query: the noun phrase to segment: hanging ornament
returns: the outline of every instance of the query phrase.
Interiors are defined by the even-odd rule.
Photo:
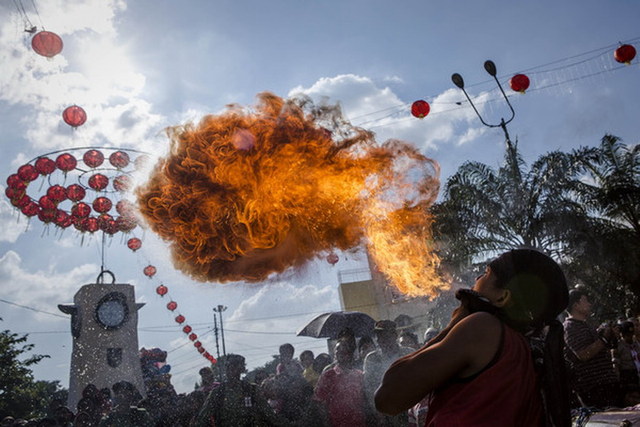
[[[198,335],[194,333],[190,333],[192,334],[189,334],[188,339],[192,341],[196,341],[198,337]]]
[[[168,293],[168,289],[166,286],[162,285],[161,285],[156,288],[156,293],[161,296],[163,296],[167,294]]]
[[[326,258],[327,262],[331,264],[331,265],[335,265],[339,260],[339,259],[338,255],[332,252]]]
[[[175,319],[176,322],[180,324],[184,323],[185,319],[186,320],[184,316],[182,315],[178,315]]]
[[[49,187],[46,194],[48,198],[57,204],[67,199],[67,192],[65,187],[58,185],[54,185]]]
[[[516,74],[510,79],[509,84],[512,90],[517,92],[524,93],[528,88],[530,84],[530,80],[526,75],[522,74]]]
[[[115,190],[120,192],[124,192],[128,191],[131,187],[131,179],[129,176],[125,175],[120,175],[115,178],[113,182],[113,186]]]
[[[192,332],[192,327],[188,325],[187,325],[183,327],[183,332],[186,334],[188,334]]]
[[[127,243],[128,248],[135,252],[136,251],[141,248],[142,244],[142,241],[138,238],[133,237],[128,240]]]
[[[124,168],[129,165],[130,161],[129,155],[125,152],[121,151],[116,151],[110,155],[109,160],[112,165],[118,169],[120,169]]]
[[[91,212],[91,208],[88,204],[81,202],[73,206],[71,211],[73,216],[77,218],[85,218],[89,216]]]
[[[156,268],[152,265],[148,265],[148,266],[144,268],[143,272],[147,277],[152,278],[156,273],[157,272]]]
[[[74,129],[82,125],[86,122],[87,116],[85,111],[82,107],[75,105],[65,108],[62,116],[64,121],[70,126]]]
[[[94,210],[97,212],[101,213],[105,213],[112,209],[112,203],[110,199],[106,197],[99,197],[94,200],[94,201],[92,205]],[[113,218],[109,218],[107,219],[111,219]]]
[[[194,347],[198,348],[202,347],[202,343],[199,341],[195,341],[194,343]]]
[[[417,100],[412,104],[411,109],[411,113],[413,116],[421,119],[425,117],[429,114],[430,110],[430,106],[426,101],[422,100]]]
[[[41,157],[36,160],[35,164],[35,168],[40,175],[48,175],[55,171],[56,167],[56,163],[51,159],[47,157]]]
[[[99,191],[103,190],[108,186],[109,180],[106,176],[100,173],[96,173],[90,177],[88,181],[88,185],[93,189],[97,191]]]
[[[41,196],[38,202],[40,207],[45,210],[49,210],[56,209],[57,205],[49,196],[45,195]]]
[[[100,151],[95,149],[91,149],[86,152],[83,156],[83,160],[86,165],[91,168],[95,168],[101,166],[104,161],[104,154]]]
[[[77,165],[77,161],[75,157],[69,153],[63,153],[57,157],[55,162],[57,167],[61,170],[65,172],[69,172],[75,169]]]
[[[171,302],[167,303],[167,309],[171,311],[172,311],[176,310],[177,306],[177,303],[174,301],[169,301]]]
[[[34,180],[39,177],[40,174],[34,166],[30,164],[25,164],[19,168],[17,174],[22,181],[29,182]]]
[[[86,193],[85,189],[81,186],[77,184],[71,184],[73,185],[69,185],[66,189],[67,198],[72,201],[74,202],[78,202],[84,198],[86,194]]]
[[[40,31],[33,36],[31,43],[33,50],[39,55],[51,58],[60,53],[63,47],[63,41],[57,34],[47,31]]]
[[[29,217],[32,217],[38,214],[39,208],[37,203],[33,201],[30,200],[26,205],[21,208],[21,212],[25,215]]]
[[[625,44],[621,44],[614,52],[614,58],[617,62],[627,64],[625,65],[630,65],[632,60],[636,57],[636,50],[633,45]]]

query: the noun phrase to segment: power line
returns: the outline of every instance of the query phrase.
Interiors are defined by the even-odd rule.
[[[37,309],[33,307],[28,306],[15,303],[4,299],[0,299],[0,302],[26,309],[36,312],[46,314],[53,316],[60,317],[66,319],[69,317],[59,314],[45,311]]]

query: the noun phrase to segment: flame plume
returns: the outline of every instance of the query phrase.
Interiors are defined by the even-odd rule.
[[[350,250],[366,242],[377,265],[401,292],[411,295],[434,295],[444,286],[436,271],[438,259],[433,252],[427,207],[434,201],[439,187],[437,163],[421,154],[411,145],[394,139],[378,145],[372,133],[352,126],[343,119],[337,106],[315,106],[307,99],[285,100],[269,93],[262,93],[253,112],[233,105],[223,114],[206,116],[196,125],[190,124],[167,129],[172,146],[169,155],[161,160],[145,185],[136,191],[140,209],[153,231],[169,243],[176,267],[198,281],[263,281],[268,275],[299,266],[334,249]]]

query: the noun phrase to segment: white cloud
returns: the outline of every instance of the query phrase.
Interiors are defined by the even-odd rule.
[[[27,228],[27,219],[15,209],[8,201],[3,194],[0,199],[0,221],[3,225],[0,229],[0,241],[15,243],[19,236]],[[0,190],[4,193],[5,188],[0,186]]]
[[[23,267],[21,255],[10,249],[0,257],[0,281],[3,285],[0,289],[0,295],[14,303],[26,305],[43,311],[56,312],[56,303],[71,302],[79,285],[88,283],[94,279],[97,266],[90,264],[81,265],[66,271],[59,271],[56,264],[48,265],[45,270],[29,271]]]

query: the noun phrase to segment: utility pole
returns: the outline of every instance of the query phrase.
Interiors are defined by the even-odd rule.
[[[217,357],[219,360],[220,356],[219,341],[218,337],[218,333],[217,318],[215,314],[214,315],[214,331],[216,346]],[[215,313],[215,308],[214,311]]]
[[[213,311],[218,313],[220,321],[220,325],[221,337],[222,343],[223,355],[226,356],[226,351],[224,333],[223,323],[222,312],[224,312],[227,308],[228,307],[222,305],[218,305],[217,307],[212,310],[215,310]]]

